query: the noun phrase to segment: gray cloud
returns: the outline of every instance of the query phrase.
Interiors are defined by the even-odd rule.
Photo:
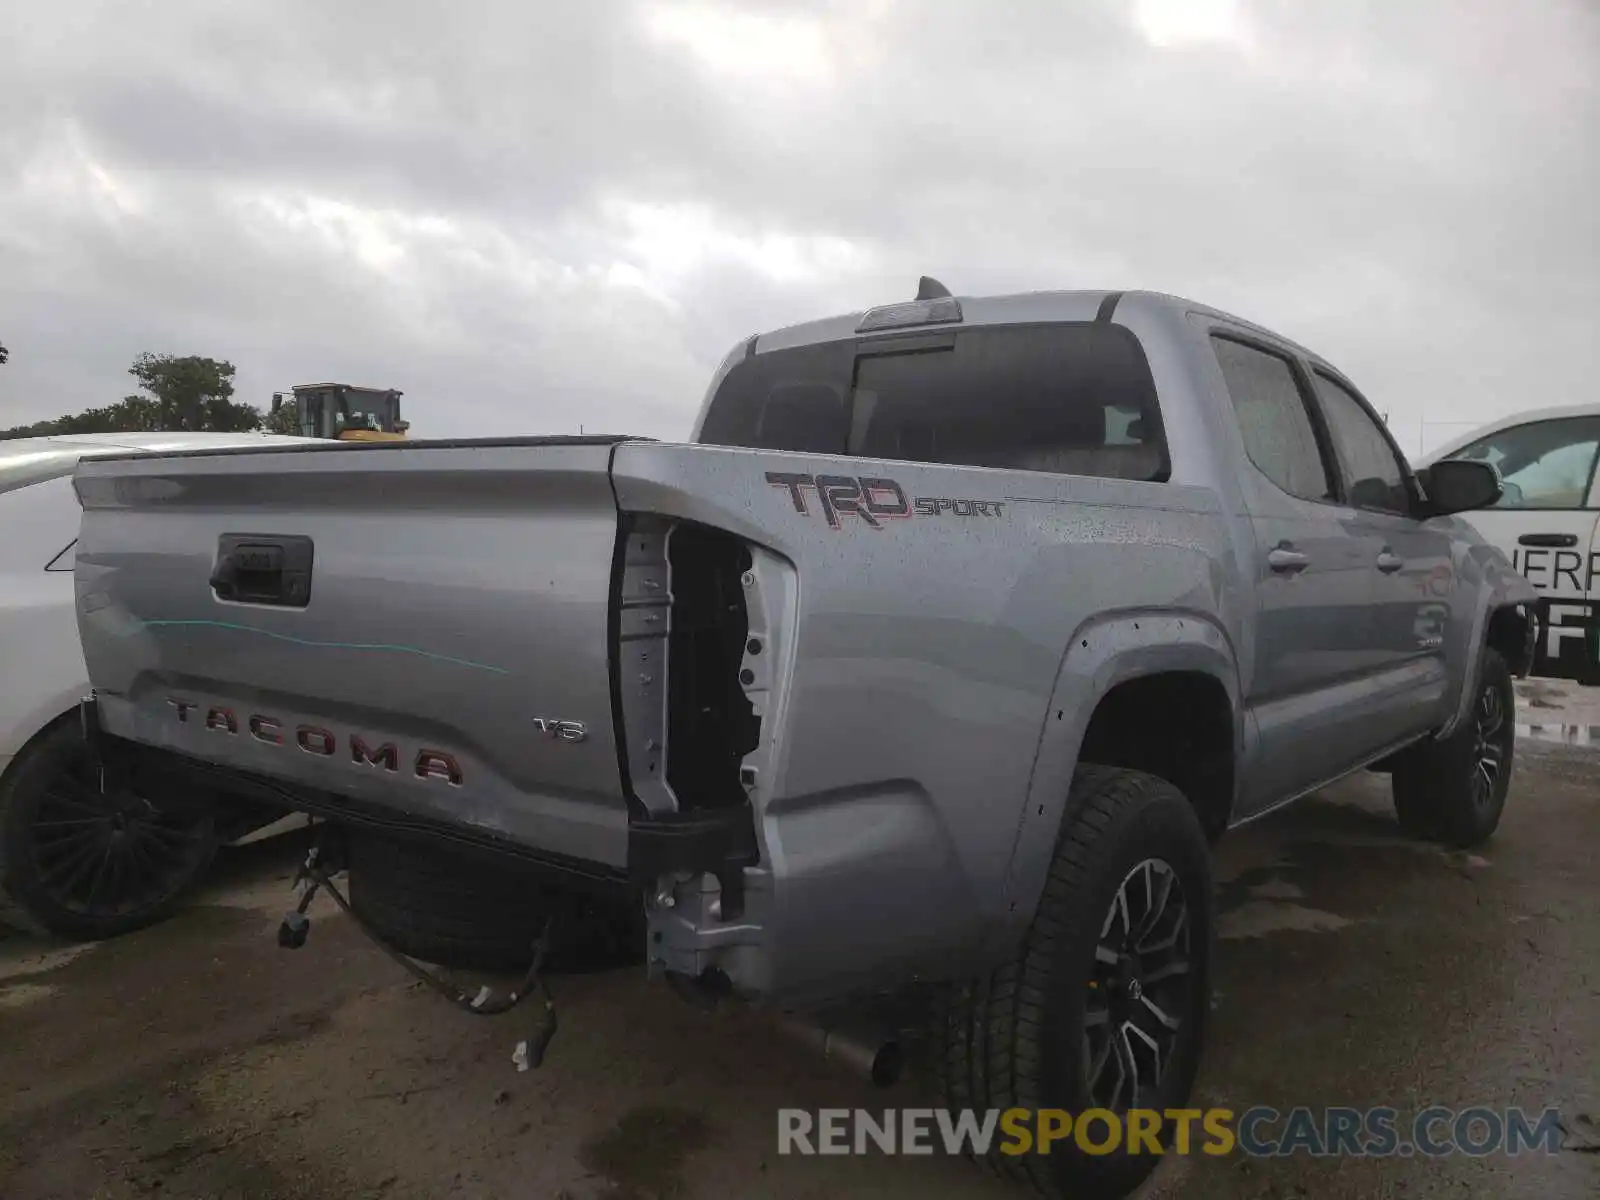
[[[758,329],[903,296],[925,270],[965,292],[1077,286],[1154,286],[1228,307],[1313,345],[1353,374],[1414,448],[1420,421],[1477,420],[1518,406],[1583,401],[1600,360],[1592,330],[1600,316],[1599,151],[1600,16],[1585,1],[1239,2],[1232,36],[1161,43],[1140,12],[1228,9],[1220,0],[1018,3],[1000,11],[940,0],[527,6],[496,0],[443,4],[221,6],[179,0],[155,6],[76,3],[36,6],[0,50],[0,337],[13,353],[0,375],[0,424],[40,418],[123,395],[128,361],[146,348],[232,358],[246,400],[308,378],[341,377],[404,388],[419,435],[613,428],[673,437],[685,432],[707,373],[734,340]]]

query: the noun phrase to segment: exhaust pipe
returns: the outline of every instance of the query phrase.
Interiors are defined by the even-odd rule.
[[[827,1023],[795,1015],[782,1021],[783,1028],[801,1043],[820,1053],[824,1059],[846,1069],[880,1087],[887,1087],[898,1081],[903,1068],[903,1053],[897,1040],[873,1026],[859,1026],[849,1022]]]

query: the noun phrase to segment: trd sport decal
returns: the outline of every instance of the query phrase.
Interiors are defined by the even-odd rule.
[[[943,497],[908,497],[898,482],[890,478],[767,472],[765,478],[770,485],[787,490],[796,512],[809,515],[808,493],[813,494],[824,518],[831,528],[840,530],[844,516],[856,517],[873,529],[882,529],[884,522],[917,516],[932,517],[948,514],[960,517],[1001,517],[1005,502]]]

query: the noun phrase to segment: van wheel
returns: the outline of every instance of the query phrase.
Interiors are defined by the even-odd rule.
[[[1462,849],[1487,841],[1497,828],[1503,812],[1513,766],[1515,742],[1515,697],[1511,674],[1503,656],[1491,649],[1484,650],[1474,703],[1468,716],[1448,738],[1421,743],[1403,754],[1392,772],[1392,791],[1399,824],[1411,835]]]
[[[1214,930],[1214,897],[1208,841],[1196,814],[1181,792],[1165,780],[1134,770],[1085,765],[1075,774],[1063,829],[1045,889],[1018,958],[986,978],[954,989],[943,1028],[942,1083],[951,1108],[1063,1110],[1074,1116],[1095,1108],[1117,1114],[1124,1134],[1128,1110],[1184,1108],[1193,1088],[1209,1007],[1209,971]],[[998,1132],[989,1157],[993,1166],[1053,1196],[1122,1197],[1148,1176],[1160,1159],[1153,1153],[1130,1153],[1125,1137],[1111,1153],[1086,1153],[1073,1131],[1042,1154],[1003,1155]],[[1085,1130],[1088,1147],[1103,1147],[1109,1132],[1103,1120]],[[1159,1141],[1166,1146],[1170,1130],[1160,1130]]]
[[[37,933],[75,940],[97,940],[120,936],[169,916],[211,864],[218,845],[211,804],[181,798],[160,805],[130,790],[103,792],[76,719],[62,719],[44,731],[19,754],[0,784],[0,921]]]

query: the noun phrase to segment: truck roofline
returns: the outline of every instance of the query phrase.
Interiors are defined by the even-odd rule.
[[[1005,324],[1075,322],[1094,320],[1105,302],[1116,297],[1117,308],[1130,305],[1146,311],[1164,310],[1182,315],[1200,315],[1222,320],[1289,347],[1311,361],[1336,371],[1321,355],[1277,331],[1218,308],[1177,295],[1152,290],[1084,289],[1053,289],[988,296],[957,295],[964,316],[955,328]],[[758,334],[753,343],[754,353],[875,336],[904,336],[906,329],[887,329],[879,333],[862,334],[857,330],[868,308],[786,326]]]

